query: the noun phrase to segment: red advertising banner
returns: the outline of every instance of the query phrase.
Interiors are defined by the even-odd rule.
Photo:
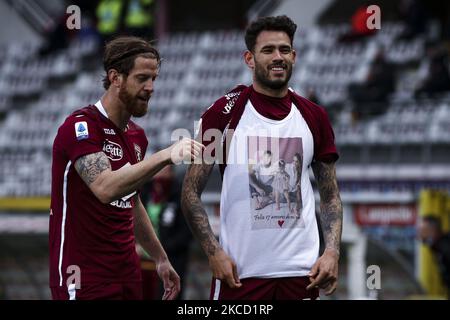
[[[354,206],[354,214],[355,220],[358,225],[365,226],[387,225],[404,226],[408,226],[415,225],[417,216],[417,208],[415,204],[408,205],[376,204],[370,205],[362,204]]]

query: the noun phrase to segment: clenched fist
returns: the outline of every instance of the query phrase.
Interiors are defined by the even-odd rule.
[[[189,163],[202,156],[202,150],[205,148],[204,145],[194,140],[188,138],[184,138],[179,141],[175,143],[167,149],[170,151],[170,156],[172,163],[177,165],[183,163]]]

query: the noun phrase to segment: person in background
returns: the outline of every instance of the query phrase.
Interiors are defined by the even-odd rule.
[[[69,30],[66,25],[67,20],[70,14],[64,13],[57,18],[54,22],[47,27],[46,38],[43,45],[39,50],[40,57],[45,57],[53,53],[67,48],[72,40],[75,36],[77,34],[77,30]]]
[[[400,0],[397,5],[397,9],[400,19],[405,23],[405,28],[401,34],[399,35],[398,40],[410,40],[423,34],[427,31],[427,26],[429,19],[429,14],[426,9],[421,0]]]
[[[430,247],[436,258],[443,281],[448,290],[450,290],[450,233],[444,233],[442,229],[441,223],[439,219],[433,216],[425,216],[419,221],[418,232],[418,237],[421,242]]]
[[[416,98],[422,95],[428,96],[432,96],[437,94],[441,94],[450,91],[450,82],[449,63],[449,59],[448,52],[446,47],[440,43],[431,44],[427,51],[427,55],[429,60],[428,71],[426,76],[415,91],[415,96]]]
[[[153,38],[154,32],[154,18],[153,14],[154,0],[127,0],[126,3],[123,25],[124,25],[125,32],[129,35],[133,35],[147,39],[149,38]]]
[[[368,0],[367,3],[357,8],[351,18],[351,31],[341,36],[338,41],[342,43],[350,43],[356,41],[361,41],[369,37],[374,35],[377,31],[377,29],[371,29],[368,25],[367,21],[371,17],[372,13],[367,11],[368,7],[372,4]]]
[[[98,4],[96,9],[97,25],[97,29],[99,33],[103,44],[110,40],[116,35],[120,34],[122,30],[122,24],[124,12],[124,0],[100,0]]]
[[[353,112],[356,119],[363,118],[368,115],[376,115],[385,112],[387,105],[387,100],[389,96],[395,89],[395,81],[396,77],[395,72],[395,67],[386,58],[383,49],[379,49],[371,65],[365,81],[362,83],[358,83],[350,84],[348,88],[350,98],[354,104]]]

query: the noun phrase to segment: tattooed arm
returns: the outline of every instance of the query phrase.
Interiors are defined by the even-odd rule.
[[[118,170],[112,171],[109,160],[104,152],[98,152],[79,157],[75,163],[75,168],[82,179],[101,202],[106,204],[132,193],[152,177],[166,165],[196,158],[198,156],[203,145],[190,139],[182,139],[171,146],[156,153],[144,160],[133,165],[123,167]]]
[[[320,221],[325,243],[325,250],[323,254],[317,261],[311,270],[310,277],[312,282],[308,288],[312,288],[316,286],[326,290],[325,293],[328,295],[334,292],[337,286],[338,268],[338,263],[340,252],[340,247],[342,228],[342,205],[336,178],[335,163],[313,162],[312,167],[316,180],[320,196]]]
[[[193,164],[188,169],[185,176],[182,189],[181,204],[184,215],[193,233],[200,243],[200,244],[207,256],[214,278],[226,281],[231,288],[240,287],[241,285],[237,273],[236,264],[232,260],[224,251],[214,235],[209,222],[208,217],[200,198],[214,165],[212,164]]]
[[[339,193],[336,176],[336,172],[334,163],[315,162],[312,166],[314,174],[316,178],[318,188],[320,196],[320,221],[324,237],[326,249],[335,250],[339,256],[342,228],[342,205]]]
[[[151,255],[156,264],[156,269],[159,276],[163,282],[164,288],[165,290],[163,298],[164,299],[172,300],[177,296],[180,290],[180,278],[172,266],[168,258],[166,253],[157,237],[151,222],[138,194],[134,197],[135,201],[135,205],[133,209],[134,219],[134,229],[137,241],[149,255]]]
[[[191,229],[208,257],[214,255],[220,246],[214,235],[208,220],[208,216],[204,208],[200,198],[211,172],[213,168],[213,164],[193,164],[188,169],[185,176],[182,189],[181,204],[183,212]]]
[[[105,153],[98,152],[80,157],[75,163],[75,168],[82,179],[101,202],[106,204],[134,192],[145,182],[165,166],[170,163],[170,157],[169,159],[159,152],[144,160],[136,164],[121,168],[115,171],[112,171],[110,163]]]

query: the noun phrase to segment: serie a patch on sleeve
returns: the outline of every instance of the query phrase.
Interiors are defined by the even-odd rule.
[[[89,136],[88,130],[88,126],[86,121],[81,121],[83,122],[76,122],[75,125],[75,131],[77,140],[83,140],[88,138]]]

